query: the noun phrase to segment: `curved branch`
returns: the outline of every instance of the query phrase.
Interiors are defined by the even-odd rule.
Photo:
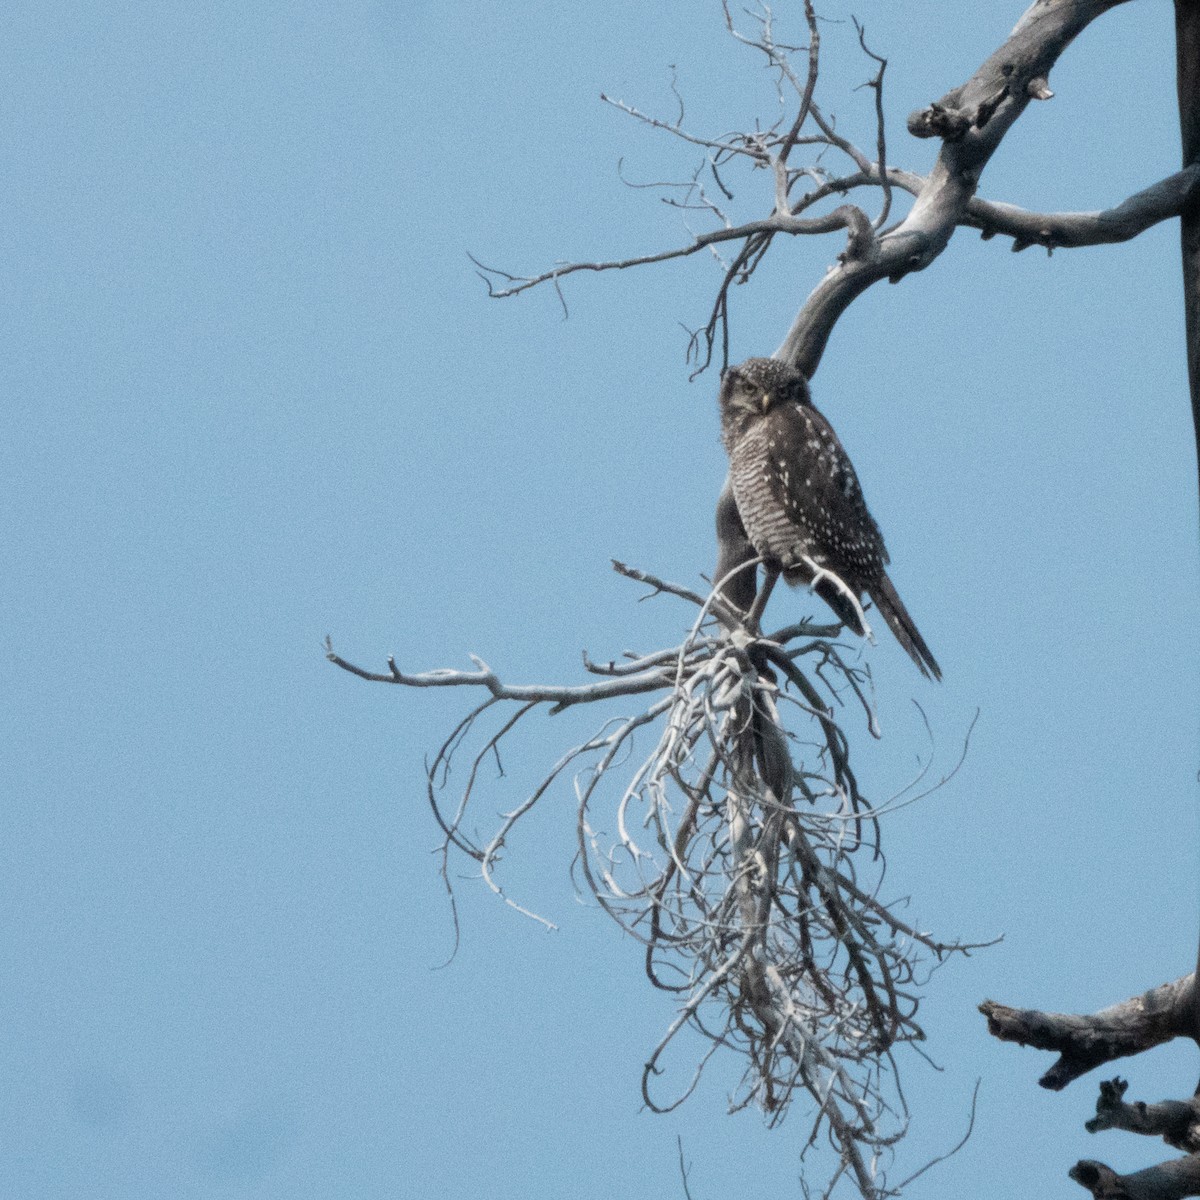
[[[1037,243],[1048,248],[1073,248],[1129,241],[1156,224],[1184,215],[1200,198],[1200,165],[1192,165],[1139,191],[1109,210],[1040,212],[1003,202],[972,196],[959,220],[959,225],[981,230],[985,239],[999,235],[1014,237],[1016,251]],[[864,187],[896,186],[916,197],[927,185],[927,176],[890,166],[882,174],[874,163],[870,170],[827,181],[804,196],[792,211],[798,211],[826,197]]]
[[[1044,81],[1061,53],[1090,22],[1125,0],[1038,0],[1026,12],[1008,39],[980,68],[969,81],[909,121],[910,130],[924,136],[940,136],[945,140],[937,161],[904,221],[877,242],[876,253],[868,259],[846,260],[826,276],[806,301],[775,356],[794,364],[811,379],[838,318],[858,295],[883,278],[895,282],[911,271],[924,269],[942,252],[964,217],[982,172],[1004,136],[1032,98],[1028,85],[1036,79]]]
[[[960,223],[980,229],[985,238],[999,234],[1013,237],[1015,252],[1035,244],[1049,248],[1071,248],[1123,242],[1132,239],[1157,223],[1182,215],[1200,196],[1200,165],[1193,165],[1134,194],[1114,207],[1103,211],[1041,213],[1025,210],[1010,204],[972,198]]]

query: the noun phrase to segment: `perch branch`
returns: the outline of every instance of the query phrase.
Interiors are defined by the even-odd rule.
[[[443,877],[449,887],[451,854],[472,862],[489,888],[520,913],[553,927],[507,894],[499,878],[505,853],[530,812],[573,785],[579,887],[645,948],[645,969],[652,983],[677,999],[675,1016],[645,1065],[641,1087],[648,1107],[665,1112],[685,1100],[715,1052],[740,1055],[745,1069],[732,1105],[760,1105],[772,1122],[781,1121],[797,1096],[806,1096],[839,1157],[834,1175],[848,1174],[865,1200],[880,1200],[888,1193],[879,1155],[902,1135],[904,1104],[891,1051],[925,1037],[917,1021],[919,987],[944,958],[976,947],[940,939],[904,920],[877,896],[885,868],[876,816],[850,766],[850,741],[840,722],[843,695],[862,705],[872,726],[863,668],[846,663],[830,640],[841,626],[794,623],[765,638],[751,633],[718,594],[705,595],[616,562],[620,575],[685,605],[694,618],[680,645],[598,665],[585,656],[585,669],[604,678],[587,685],[509,685],[477,658],[475,671],[402,672],[390,659],[387,672],[368,672],[326,649],[331,662],[362,679],[416,688],[458,687],[485,697],[453,730],[427,768],[428,794],[442,834]],[[473,832],[484,778],[502,749],[543,710],[584,709],[602,703],[609,714],[591,735],[562,752],[551,766],[481,835]],[[673,1087],[664,1081],[667,1060],[680,1052],[686,1034],[702,1045],[685,1080]],[[449,787],[460,758],[468,760],[464,779]]]
[[[809,296],[775,356],[795,364],[809,379],[814,374],[836,321],[856,297],[883,278],[896,282],[910,271],[925,269],[944,249],[957,226],[962,223],[983,171],[1004,136],[1031,100],[1026,84],[1036,78],[1046,79],[1061,53],[1090,22],[1125,0],[1038,0],[1025,13],[1011,35],[965,84],[908,120],[910,133],[944,139],[937,162],[922,186],[909,213],[893,230],[881,236],[870,259],[845,260],[832,270]]]

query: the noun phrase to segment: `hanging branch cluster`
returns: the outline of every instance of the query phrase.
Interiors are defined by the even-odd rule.
[[[905,1113],[892,1056],[895,1047],[923,1039],[916,1017],[923,977],[949,953],[973,947],[937,940],[899,916],[904,902],[878,896],[883,870],[878,819],[905,795],[873,808],[860,792],[842,719],[849,703],[873,731],[867,673],[834,641],[840,627],[804,623],[752,637],[725,603],[615,563],[622,574],[694,604],[697,618],[680,646],[604,663],[583,660],[595,682],[567,686],[509,685],[477,659],[476,670],[406,674],[390,659],[387,672],[369,672],[328,651],[331,661],[362,678],[409,687],[474,687],[487,693],[445,740],[428,767],[428,795],[443,836],[443,873],[448,885],[451,858],[471,860],[490,887],[513,907],[549,925],[506,894],[496,875],[505,849],[520,822],[545,798],[555,805],[573,790],[580,887],[644,947],[645,969],[653,985],[677,998],[677,1014],[643,1069],[642,1094],[650,1109],[668,1112],[692,1092],[709,1057],[721,1047],[739,1054],[745,1067],[733,1108],[758,1104],[774,1122],[783,1119],[797,1090],[809,1097],[815,1117],[810,1142],[826,1136],[837,1151],[836,1176],[849,1172],[862,1196],[887,1194],[879,1155],[903,1134]],[[479,794],[502,750],[535,714],[597,705],[605,709],[597,732],[566,751],[521,802],[482,837],[475,832]],[[689,1081],[663,1093],[666,1054],[686,1029],[706,1043]],[[649,754],[635,754],[635,742],[650,738]],[[613,701],[636,702],[615,715]]]

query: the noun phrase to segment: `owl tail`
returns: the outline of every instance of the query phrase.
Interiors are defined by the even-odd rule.
[[[926,677],[941,680],[942,672],[887,575],[881,571],[877,583],[873,582],[870,592],[871,599],[901,645]]]

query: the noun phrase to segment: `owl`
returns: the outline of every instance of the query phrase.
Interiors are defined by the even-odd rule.
[[[882,534],[867,508],[854,468],[830,424],[813,406],[806,378],[793,367],[774,359],[752,358],[723,372],[719,398],[723,441],[731,462],[730,479],[739,515],[753,547],[766,563],[770,583],[781,571],[787,583],[812,585],[845,624],[859,634],[865,633],[860,609],[848,596],[868,597],[924,675],[941,679],[941,670],[899,597],[885,569],[889,561]]]

